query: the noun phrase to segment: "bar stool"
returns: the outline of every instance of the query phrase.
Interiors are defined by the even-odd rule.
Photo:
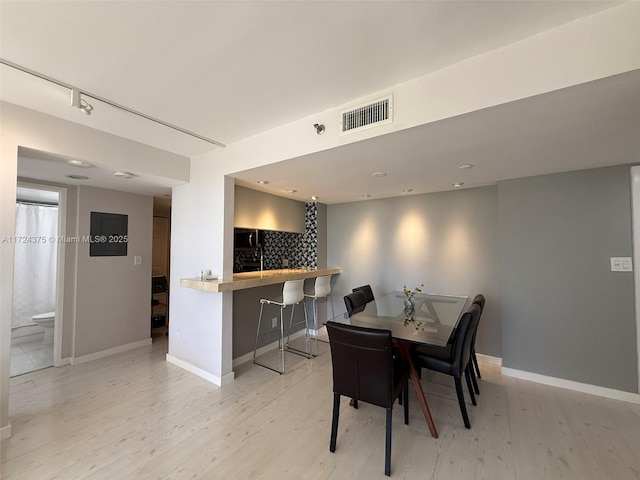
[[[330,283],[331,279],[331,275],[316,277],[313,294],[305,294],[305,297],[312,299],[313,314],[314,322],[314,328],[316,332],[316,337],[315,335],[316,342],[320,340],[325,343],[330,343],[327,341],[319,339],[317,333],[319,329],[317,305],[317,300],[320,298],[326,298],[331,305],[332,315],[331,319],[335,318],[335,314],[332,300]],[[316,344],[316,354],[317,352],[317,343]]]
[[[289,341],[290,331],[292,324],[295,306],[304,300],[304,291],[303,289],[304,279],[298,280],[288,281],[284,283],[282,300],[262,299],[260,301],[261,306],[260,313],[256,335],[256,339],[253,356],[253,363],[264,367],[278,373],[283,374],[285,370],[284,352],[286,351],[300,355],[306,358],[310,358],[314,356],[311,351],[307,352],[289,347]],[[279,347],[281,358],[281,371],[256,361],[256,353],[258,346],[263,309],[265,304],[272,304],[280,307],[280,330]],[[291,307],[291,313],[287,343],[284,342],[284,309],[290,305]],[[306,336],[309,337],[309,327],[307,318],[306,309],[304,309],[305,322],[306,326]]]

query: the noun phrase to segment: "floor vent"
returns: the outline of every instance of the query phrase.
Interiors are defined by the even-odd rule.
[[[342,112],[341,127],[341,132],[344,134],[370,127],[392,122],[393,100],[392,94],[387,97],[377,100],[372,103],[365,104]]]

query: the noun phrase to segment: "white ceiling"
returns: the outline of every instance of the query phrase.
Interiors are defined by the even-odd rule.
[[[87,167],[80,167],[72,165],[69,161],[78,160],[72,158],[24,147],[20,147],[18,154],[18,167],[17,171],[18,177],[25,179],[39,180],[68,185],[83,185],[153,196],[165,196],[171,194],[171,188],[182,183],[166,177],[143,176],[132,174],[131,178],[114,176],[115,170],[102,165],[89,163]],[[69,175],[84,176],[88,179],[76,179],[68,177]]]
[[[0,57],[131,108],[227,144],[425,74],[454,63],[610,7],[620,2],[533,1],[315,2],[170,2],[150,1],[118,2],[12,2],[0,1]],[[312,192],[328,203],[355,200],[335,181],[337,168],[347,183],[362,185],[362,192],[378,197],[398,194],[398,189],[413,188],[415,192],[448,189],[453,181],[465,181],[465,186],[487,184],[505,178],[572,169],[637,159],[637,142],[630,141],[638,104],[637,76],[606,80],[616,83],[616,93],[600,82],[482,111],[346,147],[238,175],[247,185],[267,175],[273,192],[294,188],[302,195]],[[4,66],[0,67],[0,99],[187,156],[210,150],[213,146],[89,99],[96,109],[90,117],[69,106],[69,90]],[[32,165],[21,166],[22,173],[45,170],[43,158],[30,158]],[[572,158],[584,158],[584,164],[565,165],[558,162],[569,152]],[[387,169],[383,184],[370,178],[370,170]],[[334,169],[312,170],[319,157]],[[456,167],[462,163],[474,163],[475,168],[461,173]],[[304,182],[313,177],[314,186]]]
[[[405,195],[402,190],[411,189],[413,194],[451,190],[453,183],[462,182],[464,188],[494,184],[500,180],[621,164],[640,161],[640,70],[486,109],[359,142],[235,174],[238,184],[287,197],[308,201],[311,196],[318,196],[321,202],[329,204],[365,200],[362,195],[371,195],[370,199]],[[373,177],[372,172],[386,172],[386,177]],[[464,164],[474,165],[471,169],[459,169]],[[284,193],[291,188],[298,191],[292,195]],[[260,180],[268,180],[268,185],[256,184]]]

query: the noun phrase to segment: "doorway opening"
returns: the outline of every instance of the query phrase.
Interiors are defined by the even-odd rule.
[[[151,337],[154,342],[167,339],[168,333],[169,309],[169,298],[170,258],[171,214],[171,196],[154,197],[153,206],[153,229],[152,252],[152,286],[151,325]]]
[[[65,230],[66,204],[66,188],[18,182],[16,201],[16,223],[14,243],[14,283],[12,303],[10,367],[10,377],[61,364],[61,331],[62,327],[64,271],[64,242],[60,240]]]

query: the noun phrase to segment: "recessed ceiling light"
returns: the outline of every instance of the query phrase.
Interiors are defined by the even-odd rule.
[[[364,194],[360,196],[363,198],[369,198],[372,196],[369,194]]]
[[[257,183],[261,185],[265,185],[269,184],[269,181],[264,180],[260,180],[255,183]]]
[[[376,177],[384,177],[388,174],[386,172],[378,171],[371,174],[373,175],[371,176]]]
[[[456,188],[459,188],[463,186],[465,184],[462,182],[456,182],[458,183],[453,183],[452,186]]]
[[[297,193],[297,190],[293,189],[288,190],[284,191],[289,194],[293,194]]]
[[[78,160],[68,160],[67,163],[73,166],[83,168],[90,168],[96,166],[92,164],[91,163]]]
[[[319,197],[317,196],[313,196],[312,195],[311,200],[315,201],[319,199]]]
[[[469,169],[473,168],[473,164],[464,164],[459,166],[460,169]]]
[[[89,177],[82,175],[78,175],[73,174],[69,175],[66,175],[66,177],[71,179],[78,180],[88,180],[89,178]]]
[[[118,170],[113,173],[113,175],[120,178],[129,179],[133,177],[134,176],[132,173],[125,171]]]
[[[403,188],[402,193],[408,193],[413,192],[413,189],[409,188],[405,189],[404,190]]]

